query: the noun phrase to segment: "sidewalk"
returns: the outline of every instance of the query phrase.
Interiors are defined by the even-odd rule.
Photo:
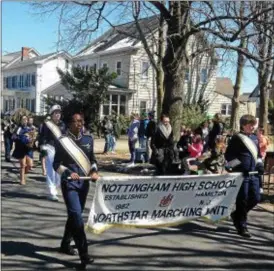
[[[87,234],[89,242],[89,252],[94,255],[95,261],[89,270],[197,270],[274,270],[273,239],[274,214],[257,207],[250,215],[250,221],[249,225],[250,231],[253,235],[253,239],[244,239],[236,235],[232,223],[228,221],[218,225],[210,225],[200,221],[188,223],[179,227],[152,229],[111,229],[99,235]],[[2,270],[8,270],[12,271],[19,270],[74,270],[75,264],[79,262],[78,257],[62,255],[57,252],[63,232],[66,219],[66,210],[63,202],[51,202],[46,199],[46,192],[45,177],[40,176],[41,168],[35,168],[35,173],[29,175],[26,186],[18,185],[18,163],[4,163],[2,158],[2,251]],[[84,214],[85,219],[87,219],[94,189],[94,183],[90,190]]]

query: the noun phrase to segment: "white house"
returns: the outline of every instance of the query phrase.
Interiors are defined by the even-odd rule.
[[[105,103],[101,105],[101,117],[114,113],[128,115],[133,112],[139,113],[150,110],[155,110],[157,105],[156,80],[155,72],[139,38],[135,23],[131,22],[111,29],[94,41],[72,58],[69,54],[63,52],[53,53],[41,56],[38,52],[31,48],[23,47],[21,52],[16,52],[2,57],[2,73],[3,83],[2,111],[7,111],[21,107],[25,107],[38,114],[45,114],[45,107],[43,97],[50,96],[56,99],[71,98],[70,94],[61,83],[56,68],[58,67],[64,70],[69,70],[73,65],[85,68],[92,67],[96,69],[107,66],[110,72],[116,72],[118,76],[109,87],[107,98]],[[205,53],[192,60],[183,77],[185,93],[185,102],[191,103],[202,94],[203,98],[210,101],[209,114],[221,113],[226,116],[231,116],[231,101],[233,93],[233,85],[229,78],[216,78],[218,60],[215,55]],[[154,46],[151,36],[157,33],[158,17],[154,16],[140,20],[139,23],[142,28],[150,46]],[[189,54],[206,41],[202,36],[192,36],[188,43]],[[253,111],[253,106],[245,94],[241,99],[240,114]]]
[[[217,113],[221,113],[225,117],[230,117],[232,109],[232,100],[234,92],[233,84],[230,78],[224,77],[216,77],[216,88],[214,92],[210,96],[210,102],[208,110],[208,115],[213,115]],[[250,114],[256,116],[256,102],[249,98],[250,93],[243,93],[240,97],[240,102],[239,113],[238,118],[245,114]]]
[[[142,111],[155,110],[157,105],[156,80],[155,71],[152,66],[140,40],[139,35],[134,22],[126,23],[109,30],[104,34],[95,40],[73,58],[74,65],[79,65],[84,68],[91,67],[97,69],[104,66],[108,67],[110,72],[116,72],[118,76],[114,81],[112,86],[109,89],[109,94],[106,102],[102,105],[101,112],[101,116],[108,115],[114,111],[120,114],[129,114],[133,112],[141,113]],[[199,95],[200,91],[204,91],[206,96],[215,90],[215,82],[217,65],[216,58],[209,62],[209,56],[205,54],[197,62],[193,61],[191,68],[187,70],[185,78],[185,86],[186,92],[193,93],[188,98],[193,99],[192,95]],[[157,16],[141,19],[139,23],[147,37],[147,40],[151,47],[155,46],[149,37],[153,33],[157,33],[158,21]],[[188,45],[190,51],[196,41],[193,37]]]
[[[2,82],[2,89],[1,104],[2,112],[10,111],[19,108],[26,108],[36,114],[45,114],[45,106],[41,92],[60,80],[59,76],[57,72],[57,67],[64,70],[70,68],[72,64],[71,56],[64,52],[56,52],[44,55],[40,55],[36,50],[32,48],[22,47],[21,51],[5,55],[2,58],[2,72],[1,76]]]

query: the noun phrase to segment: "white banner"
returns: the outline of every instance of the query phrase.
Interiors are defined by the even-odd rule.
[[[181,176],[125,177],[105,177],[100,179],[97,183],[93,202],[91,207],[87,225],[87,229],[91,230],[95,233],[100,233],[112,226],[149,227],[157,227],[177,225],[193,219],[202,217],[207,218],[215,222],[225,217],[229,216],[234,205],[236,197],[243,180],[242,175],[238,173],[219,175]]]

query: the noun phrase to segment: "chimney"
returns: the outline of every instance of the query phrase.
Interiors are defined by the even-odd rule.
[[[29,58],[29,53],[28,55],[30,48],[26,47],[22,47],[21,54],[21,61],[22,61]]]

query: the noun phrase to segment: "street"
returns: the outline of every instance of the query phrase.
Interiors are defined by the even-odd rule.
[[[230,220],[218,225],[207,224],[201,221],[191,222],[178,227],[151,229],[119,229],[113,228],[99,235],[87,233],[89,245],[89,253],[94,256],[95,261],[88,270],[225,270],[229,269],[236,270],[274,270],[274,238],[273,234],[274,218],[273,213],[258,207],[249,215],[249,228],[254,237],[250,239],[243,239],[237,235]],[[5,163],[2,155],[1,187],[2,191],[2,266],[1,270],[74,270],[75,266],[79,261],[78,256],[69,256],[58,253],[60,243],[66,219],[66,211],[63,199],[58,202],[53,202],[46,199],[47,194],[45,180],[41,173],[41,167],[37,166],[33,173],[29,174],[25,186],[19,186],[19,165],[13,158],[12,163]],[[85,219],[87,219],[95,185],[92,183],[84,214]],[[103,175],[111,174],[104,171]]]

